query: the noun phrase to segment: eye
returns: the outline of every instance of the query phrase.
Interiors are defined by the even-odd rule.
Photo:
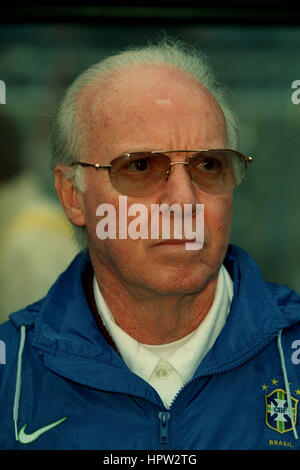
[[[197,166],[206,171],[212,172],[217,171],[220,169],[220,161],[216,159],[211,157],[201,159],[198,163]]]
[[[149,169],[150,167],[150,163],[148,158],[141,158],[130,162],[129,161],[126,167],[126,170],[132,172],[138,173],[139,172],[143,172]]]

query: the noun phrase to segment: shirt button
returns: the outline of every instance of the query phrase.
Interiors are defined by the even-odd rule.
[[[159,367],[156,371],[156,373],[155,373],[158,378],[165,378],[167,376],[167,372],[165,368],[161,367]]]

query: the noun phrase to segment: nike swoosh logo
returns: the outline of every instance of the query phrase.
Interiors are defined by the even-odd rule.
[[[63,422],[68,418],[66,417],[63,418],[43,427],[37,430],[32,433],[28,434],[25,431],[27,424],[24,425],[21,429],[18,434],[18,439],[20,443],[24,444],[28,444],[34,441],[46,432],[57,426]]]

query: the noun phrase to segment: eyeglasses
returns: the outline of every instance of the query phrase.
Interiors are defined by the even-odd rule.
[[[108,170],[112,186],[120,193],[129,196],[141,197],[150,195],[159,189],[168,179],[172,166],[180,164],[185,165],[191,179],[196,186],[205,192],[212,194],[222,194],[229,193],[241,183],[245,175],[248,163],[253,161],[253,157],[246,157],[241,153],[237,151],[228,149],[213,149],[211,150],[178,150],[156,151],[143,151],[126,153],[112,160],[109,165],[94,164],[77,161],[70,166],[79,165],[83,167],[92,167],[97,170],[99,169]],[[186,161],[172,162],[167,154],[180,152],[193,153]]]

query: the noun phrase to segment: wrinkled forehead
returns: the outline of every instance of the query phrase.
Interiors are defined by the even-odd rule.
[[[226,135],[226,126],[223,111],[210,91],[194,77],[172,66],[155,64],[147,65],[143,64],[127,67],[110,72],[89,84],[79,93],[78,100],[77,115],[81,132],[89,138],[89,144],[93,145],[93,140],[99,145],[108,132],[113,139],[126,128],[130,122],[132,126],[143,125],[146,133],[147,124],[152,125],[154,120],[171,126],[171,117],[175,115],[186,123],[192,115],[202,115],[205,121],[209,115],[210,125]]]

